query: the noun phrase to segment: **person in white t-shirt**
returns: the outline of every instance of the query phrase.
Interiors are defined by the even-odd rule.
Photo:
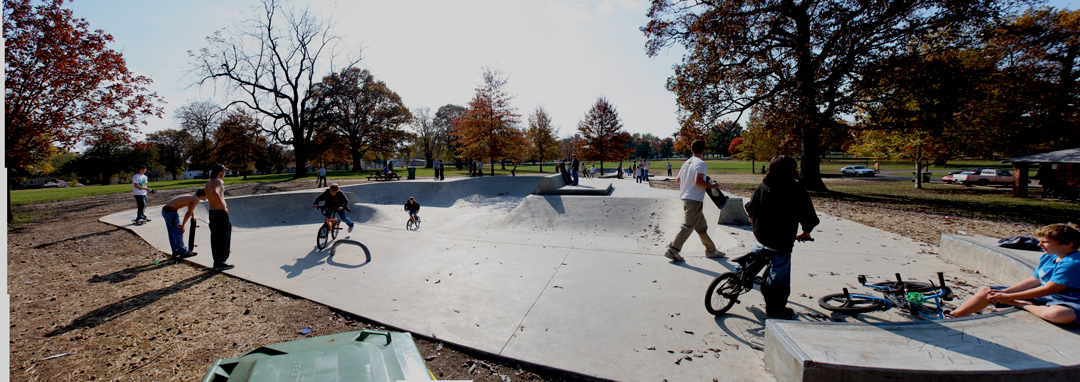
[[[679,232],[667,248],[665,256],[675,262],[680,262],[685,260],[680,254],[683,245],[693,231],[697,232],[706,249],[705,257],[714,258],[724,257],[724,253],[717,249],[707,233],[707,224],[702,211],[703,201],[706,189],[720,187],[715,183],[707,183],[705,179],[708,165],[703,161],[702,156],[705,149],[705,143],[700,140],[692,142],[691,149],[693,155],[683,165],[676,180],[680,187],[680,197],[682,201],[685,216]]]
[[[147,195],[150,190],[147,186],[148,178],[145,174],[146,170],[146,165],[139,165],[137,172],[132,178],[132,184],[133,194],[137,204],[137,215],[135,221],[139,225],[150,220],[144,215]]]

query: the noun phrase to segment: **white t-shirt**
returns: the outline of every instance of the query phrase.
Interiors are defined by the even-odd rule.
[[[149,178],[145,175],[136,173],[133,177],[132,183],[133,195],[148,195],[146,190],[135,187],[136,184],[145,188]]]
[[[680,199],[687,200],[702,201],[705,195],[705,188],[696,184],[696,174],[707,174],[707,164],[700,158],[693,156],[684,163],[678,175],[680,184]]]

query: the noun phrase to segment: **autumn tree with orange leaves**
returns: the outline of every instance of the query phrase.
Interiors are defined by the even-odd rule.
[[[483,73],[484,85],[478,88],[465,113],[455,121],[453,134],[460,145],[460,155],[466,158],[486,158],[491,163],[496,163],[496,159],[504,159],[518,156],[527,144],[524,134],[517,126],[521,117],[510,104],[512,97],[504,90],[507,80],[495,69],[485,68]],[[494,176],[494,166],[490,166],[492,176]]]
[[[129,72],[122,54],[107,47],[114,37],[100,30],[91,31],[86,19],[74,18],[72,10],[61,8],[65,0],[49,0],[35,7],[32,0],[3,0],[3,35],[5,43],[5,160],[9,178],[19,178],[31,175],[35,167],[52,159],[54,144],[70,148],[78,144],[111,141],[126,143],[131,141],[131,134],[150,116],[161,116],[162,109],[154,104],[162,100],[146,88],[153,82],[150,78]]]
[[[621,129],[623,125],[616,109],[606,98],[601,96],[586,114],[584,119],[579,122],[579,131],[585,141],[582,151],[582,158],[589,161],[600,161],[600,169],[602,174],[604,161],[619,161],[625,159],[631,151],[626,147],[632,136]]]

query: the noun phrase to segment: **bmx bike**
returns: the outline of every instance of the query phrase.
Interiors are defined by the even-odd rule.
[[[407,221],[406,226],[407,230],[411,230],[418,229],[420,225],[421,221],[419,217],[419,215],[410,215],[409,219]]]
[[[760,275],[771,266],[771,258],[772,250],[761,248],[739,257],[731,260],[737,264],[735,271],[721,274],[710,283],[705,298],[705,307],[709,313],[717,316],[725,314],[734,304],[741,303],[737,297],[754,289],[754,285],[761,285],[765,279]],[[804,241],[814,241],[811,237]]]
[[[336,239],[340,230],[340,220],[333,214],[337,211],[332,211],[325,207],[320,207],[320,210],[324,218],[324,222],[319,229],[317,235],[316,247],[320,250],[325,249],[332,240]]]
[[[886,311],[894,307],[900,307],[910,315],[932,320],[945,318],[942,301],[950,301],[956,298],[949,287],[945,286],[943,272],[937,272],[938,284],[908,281],[903,281],[899,273],[895,273],[896,281],[891,281],[867,284],[865,275],[858,275],[857,280],[864,286],[883,293],[883,297],[873,296],[848,292],[848,288],[843,288],[843,293],[830,294],[821,297],[818,302],[821,307],[830,311],[852,315],[874,311]],[[932,300],[933,304],[926,304]]]

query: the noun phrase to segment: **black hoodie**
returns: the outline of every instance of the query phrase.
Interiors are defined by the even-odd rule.
[[[746,210],[752,221],[753,232],[758,242],[767,247],[778,251],[788,253],[792,251],[800,224],[803,232],[810,232],[820,221],[816,214],[811,200],[805,188],[795,179],[779,179],[766,177],[756,190],[750,200],[746,205]]]
[[[339,190],[335,195],[331,196],[329,188],[315,199],[314,205],[318,205],[319,201],[325,201],[324,208],[336,211],[338,207],[343,207],[347,211],[351,211],[348,200],[344,193]]]

